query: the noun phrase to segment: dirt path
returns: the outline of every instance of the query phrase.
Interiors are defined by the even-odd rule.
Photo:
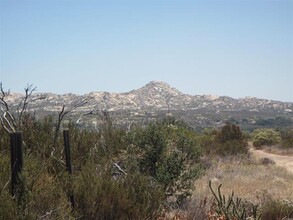
[[[272,160],[276,163],[277,166],[280,166],[286,168],[289,172],[293,173],[293,156],[285,156],[272,154],[264,152],[260,150],[251,149],[250,152],[251,152],[253,157],[257,159],[268,158]]]

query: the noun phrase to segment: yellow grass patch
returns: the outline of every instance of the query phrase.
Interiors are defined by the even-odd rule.
[[[206,197],[211,198],[212,196],[208,184],[209,180],[212,180],[214,187],[223,184],[222,189],[223,194],[229,195],[233,190],[237,196],[255,203],[261,202],[262,197],[264,194],[268,194],[273,198],[282,200],[284,199],[293,201],[293,175],[289,173],[284,169],[273,165],[262,165],[248,158],[227,158],[225,159],[214,159],[210,168],[206,172],[206,174],[195,182],[195,186],[196,188],[194,192],[193,197],[198,199],[202,199]]]

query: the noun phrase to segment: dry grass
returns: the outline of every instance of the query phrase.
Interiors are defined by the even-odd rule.
[[[196,212],[201,201],[207,200],[209,204],[206,205],[207,211],[212,201],[212,195],[208,186],[209,180],[212,180],[213,187],[217,187],[219,184],[223,184],[221,190],[225,195],[229,195],[233,190],[236,196],[251,202],[255,204],[263,202],[266,196],[278,200],[286,200],[293,201],[293,175],[289,173],[284,169],[271,164],[267,165],[261,165],[260,163],[256,162],[249,158],[240,158],[232,157],[227,159],[217,158],[210,162],[211,166],[206,172],[206,174],[195,182],[195,190],[189,207],[189,211],[191,214]],[[194,218],[195,214],[191,219],[198,219]]]
[[[202,198],[210,194],[208,186],[209,180],[212,180],[214,185],[223,184],[222,190],[224,194],[228,194],[234,191],[236,195],[242,198],[247,199],[252,202],[258,202],[259,197],[263,192],[267,192],[275,199],[282,199],[293,200],[293,175],[288,173],[285,169],[272,165],[262,165],[247,158],[229,158],[225,159],[218,159],[213,162],[210,168],[202,178],[196,181],[196,189],[193,196]]]
[[[262,147],[262,150],[266,152],[278,155],[293,155],[293,148],[283,148],[277,145],[273,145],[275,146],[266,146]]]
[[[213,197],[208,186],[209,180],[212,180],[212,184],[214,189],[220,184],[223,184],[221,190],[224,195],[230,195],[234,190],[235,196],[251,202],[255,204],[264,204],[269,197],[275,201],[280,200],[287,200],[293,202],[293,175],[289,173],[283,168],[271,164],[263,165],[259,163],[260,162],[247,157],[232,157],[230,158],[216,158],[212,161],[206,163],[211,165],[203,177],[199,179],[195,182],[195,190],[187,208],[187,210],[176,210],[163,217],[162,219],[185,219],[208,219],[207,213],[210,209],[213,199]]]

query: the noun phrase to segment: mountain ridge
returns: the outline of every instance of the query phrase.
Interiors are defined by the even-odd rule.
[[[100,91],[92,91],[87,93],[81,94],[74,93],[70,92],[64,93],[42,92],[37,92],[33,94],[43,95],[46,94],[62,96],[74,95],[77,96],[84,96],[99,93],[121,94],[123,94],[127,95],[137,91],[140,91],[148,87],[154,86],[159,87],[163,87],[171,89],[177,92],[174,93],[179,93],[183,95],[186,95],[196,97],[205,97],[214,100],[218,98],[222,98],[224,97],[236,100],[243,99],[254,99],[272,101],[280,102],[285,103],[293,103],[293,101],[283,101],[274,99],[262,98],[254,96],[248,96],[236,98],[228,95],[208,94],[192,94],[184,93],[174,87],[163,81],[152,80],[146,84],[136,89],[133,89],[129,91],[124,92],[120,92]],[[20,92],[12,92],[9,94],[13,95],[17,95],[20,96],[24,94]]]
[[[257,119],[264,119],[282,117],[292,121],[293,117],[293,103],[265,99],[261,99],[254,97],[246,97],[237,99],[227,96],[203,95],[193,95],[185,94],[175,88],[164,82],[158,81],[152,81],[140,88],[122,93],[98,92],[91,92],[84,95],[80,95],[69,93],[61,95],[50,93],[34,93],[31,98],[34,99],[39,96],[44,96],[47,98],[30,103],[29,110],[43,116],[57,113],[64,106],[74,106],[86,99],[89,100],[87,104],[72,111],[71,119],[77,116],[93,110],[104,110],[110,112],[116,124],[139,123],[167,116],[172,116],[185,121],[193,127],[199,127],[216,126],[226,121],[233,120],[241,120],[248,121],[248,125],[253,125]],[[8,100],[15,110],[21,99],[20,93],[15,94],[11,93]],[[84,123],[91,123],[89,119],[84,119]]]

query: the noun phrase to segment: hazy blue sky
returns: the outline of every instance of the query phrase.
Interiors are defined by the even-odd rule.
[[[236,98],[249,96],[293,102],[293,0],[195,0],[191,1],[181,0],[118,0],[114,1],[66,0],[0,0],[0,79],[5,87],[17,92],[22,90],[29,82],[38,87],[38,92],[52,92],[61,94],[69,92],[83,94],[93,91],[125,92],[142,86],[152,80],[164,81],[185,93],[196,94],[228,95]]]

